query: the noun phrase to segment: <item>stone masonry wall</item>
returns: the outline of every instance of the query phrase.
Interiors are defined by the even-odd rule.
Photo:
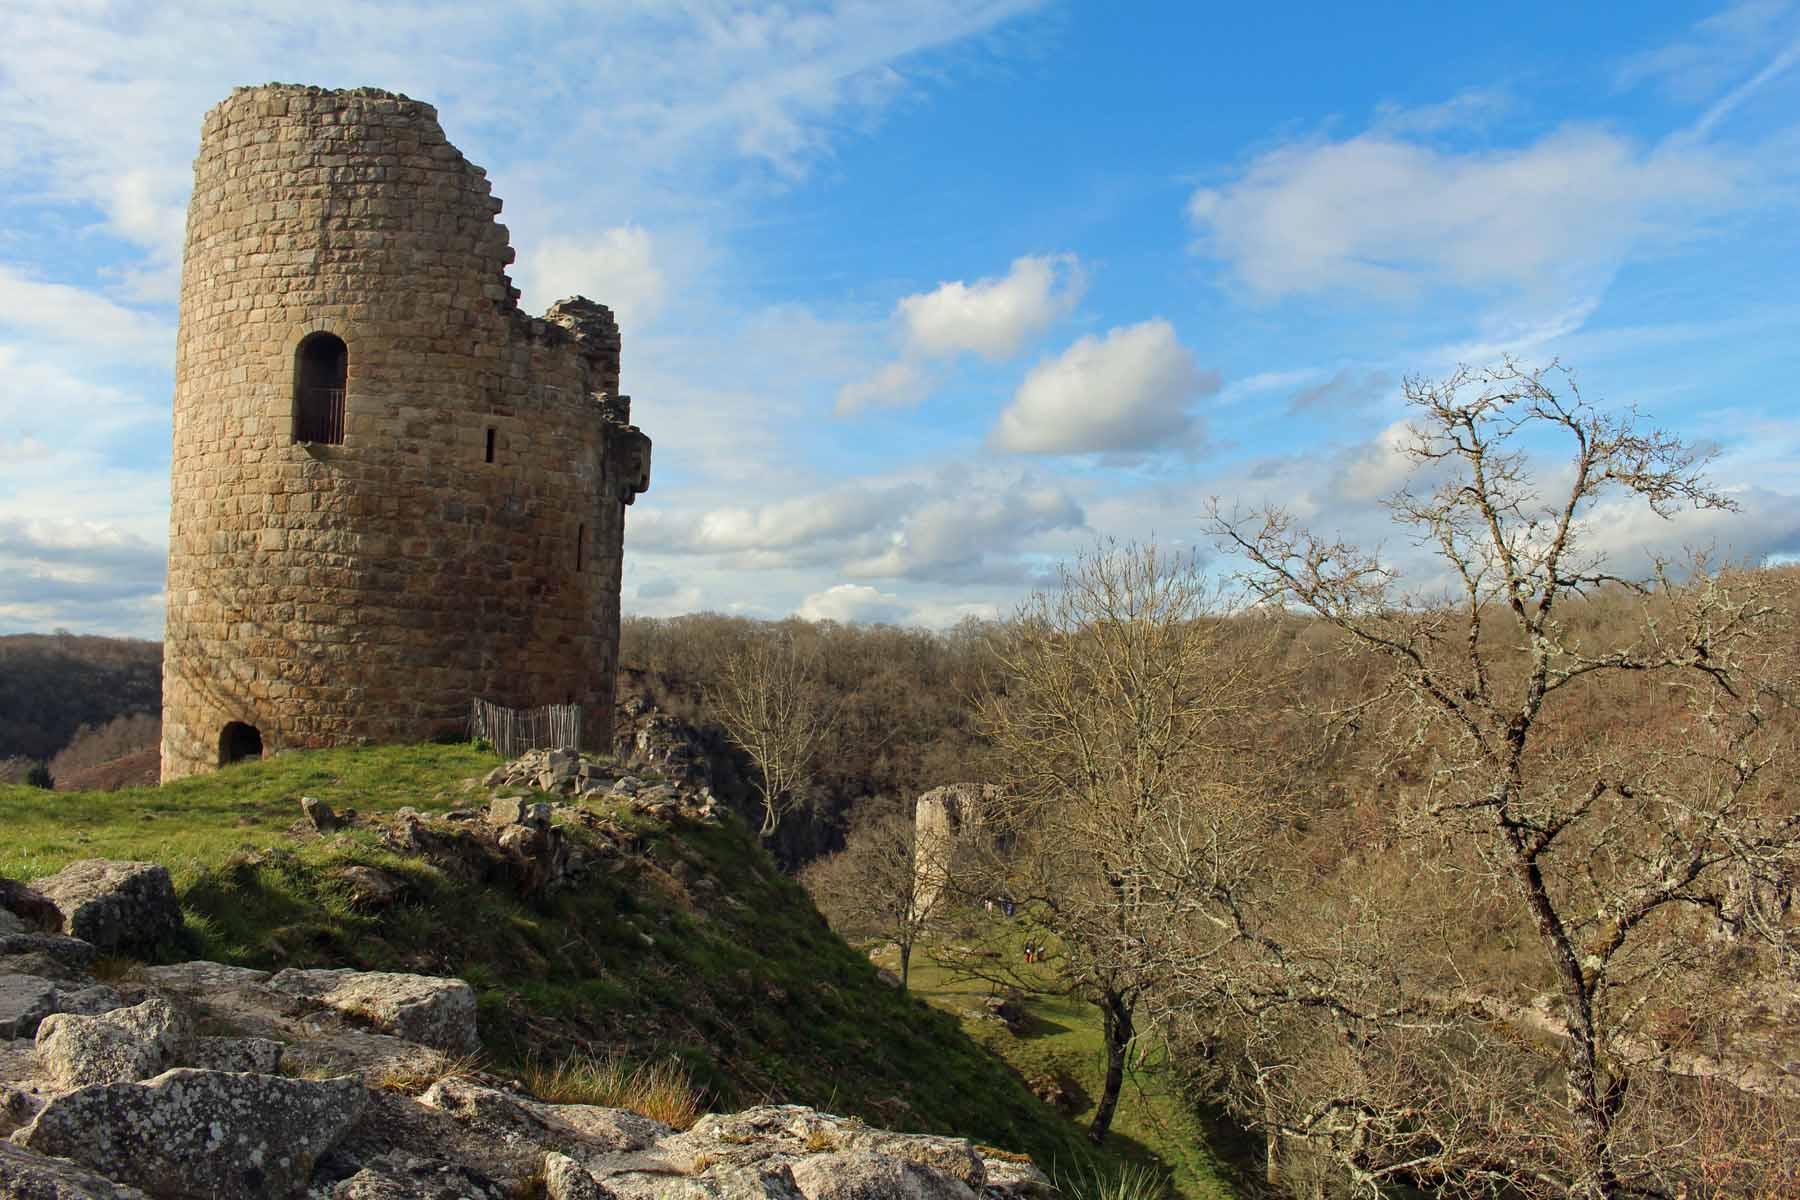
[[[505,268],[514,258],[485,174],[447,142],[430,105],[385,92],[272,85],[238,90],[205,117],[188,220],[176,369],[162,773],[165,780],[215,768],[228,721],[255,726],[265,751],[424,738],[459,727],[473,694],[513,707],[574,701],[587,705],[589,746],[609,745],[617,645],[624,506],[648,484],[649,441],[629,423],[629,400],[619,396],[619,333],[608,309],[584,300],[563,301],[539,320],[520,313]],[[296,350],[303,338],[320,330],[340,337],[349,349],[343,443],[295,442]]]

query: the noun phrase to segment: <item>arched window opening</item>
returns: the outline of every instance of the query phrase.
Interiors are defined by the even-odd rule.
[[[256,727],[240,722],[230,722],[225,725],[220,735],[219,756],[219,765],[224,766],[240,761],[259,759],[263,756],[263,745],[260,732]]]
[[[302,341],[296,351],[294,413],[294,441],[339,444],[343,443],[347,365],[347,348],[343,340],[329,333],[315,333]]]
[[[578,526],[576,553],[576,571],[580,571],[584,569],[585,559],[586,528],[583,524]]]
[[[490,464],[495,461],[496,443],[496,427],[488,427],[486,431],[485,462]]]

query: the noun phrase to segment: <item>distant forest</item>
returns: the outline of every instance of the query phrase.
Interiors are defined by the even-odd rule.
[[[84,727],[94,732],[132,715],[160,716],[162,646],[160,642],[58,633],[0,636],[0,764],[25,765],[50,760],[68,747]],[[142,718],[130,725],[141,739]]]

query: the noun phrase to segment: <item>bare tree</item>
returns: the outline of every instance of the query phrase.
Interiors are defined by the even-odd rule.
[[[1006,893],[1020,904],[1020,918],[1064,986],[1099,1007],[1108,1066],[1089,1137],[1104,1140],[1115,1111],[1143,998],[1167,982],[1186,947],[1171,939],[1177,916],[1216,875],[1260,871],[1258,859],[1242,851],[1276,821],[1271,811],[1246,802],[1258,763],[1247,750],[1268,679],[1252,639],[1228,625],[1223,600],[1190,556],[1166,554],[1152,545],[1106,546],[1085,554],[1061,572],[1060,587],[1033,596],[996,638],[997,676],[980,702],[981,726],[994,743],[1006,784],[985,821],[986,843],[998,850],[983,890]],[[1029,985],[1043,972],[1023,971],[1007,981]]]
[[[1755,1092],[1753,1063],[1671,1051],[1654,1020],[1682,1001],[1704,1008],[1741,985],[1747,954],[1760,971],[1794,958],[1796,930],[1777,913],[1800,874],[1800,817],[1791,795],[1793,660],[1772,637],[1787,619],[1758,572],[1616,573],[1603,551],[1605,526],[1642,505],[1655,514],[1734,507],[1702,474],[1706,457],[1669,435],[1585,404],[1568,373],[1508,364],[1405,385],[1415,418],[1406,446],[1421,482],[1391,498],[1393,515],[1438,556],[1443,594],[1406,594],[1395,569],[1371,552],[1310,534],[1279,508],[1232,516],[1212,507],[1211,529],[1251,564],[1245,578],[1263,600],[1308,612],[1390,666],[1385,690],[1346,715],[1369,725],[1417,785],[1399,790],[1394,818],[1410,886],[1384,892],[1346,875],[1304,897],[1219,892],[1187,927],[1198,954],[1173,1003],[1209,998],[1215,1057],[1242,1113],[1279,1136],[1329,1154],[1368,1195],[1401,1181],[1459,1194],[1578,1197],[1708,1195],[1701,1133],[1719,1081]],[[1604,594],[1637,605],[1639,618],[1621,629],[1581,622],[1583,601]],[[1527,453],[1557,439],[1569,454],[1559,471],[1537,469]],[[1626,717],[1598,727],[1591,714],[1610,709]],[[1717,937],[1723,918],[1741,937]]]
[[[733,742],[749,755],[759,771],[764,813],[760,834],[766,838],[774,834],[783,815],[806,803],[813,763],[828,722],[813,656],[801,650],[785,631],[755,638],[727,658],[711,696],[711,706]]]
[[[808,865],[799,879],[832,925],[843,937],[872,936],[893,941],[899,950],[901,988],[909,986],[911,953],[928,932],[936,905],[921,904],[917,892],[919,869],[915,821],[903,806],[859,811],[847,833],[844,850]]]

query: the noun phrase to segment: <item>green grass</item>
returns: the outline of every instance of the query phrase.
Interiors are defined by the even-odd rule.
[[[487,793],[462,786],[498,761],[467,746],[427,745],[286,755],[159,788],[96,795],[0,787],[0,873],[31,879],[85,856],[148,859],[170,866],[186,916],[185,938],[158,958],[202,957],[256,967],[336,965],[461,976],[476,989],[485,1057],[498,1068],[522,1072],[530,1062],[609,1054],[631,1063],[676,1062],[719,1109],[773,1101],[812,1105],[891,1129],[955,1134],[1030,1156],[1048,1169],[1111,1179],[1124,1164],[1117,1152],[1092,1153],[1080,1131],[1038,1100],[950,1015],[881,983],[867,958],[841,941],[741,825],[671,827],[625,809],[596,809],[600,825],[563,827],[594,867],[580,883],[548,897],[521,897],[512,885],[460,860],[440,866],[384,848],[371,830],[292,838],[302,794],[369,814],[408,805],[431,811],[484,803]],[[379,913],[354,908],[340,875],[350,865],[376,866],[404,883],[405,900]]]
[[[1151,1056],[1136,1062],[1124,1085],[1110,1135],[1119,1154],[1134,1170],[1110,1175],[1077,1168],[1066,1173],[1080,1193],[1146,1196],[1151,1177],[1167,1178],[1175,1194],[1195,1200],[1233,1200],[1240,1192],[1231,1182],[1253,1167],[1261,1146],[1240,1131],[1195,1109]],[[1015,1036],[995,1022],[963,1016],[994,991],[988,982],[963,978],[935,962],[922,948],[913,955],[910,983],[917,994],[962,1020],[965,1030],[1027,1078],[1050,1075],[1077,1086],[1082,1104],[1068,1119],[1084,1131],[1094,1115],[1104,1080],[1105,1058],[1098,1010],[1086,1002],[1060,995],[1027,996],[1021,1035]],[[876,961],[897,971],[897,955],[890,953]]]

